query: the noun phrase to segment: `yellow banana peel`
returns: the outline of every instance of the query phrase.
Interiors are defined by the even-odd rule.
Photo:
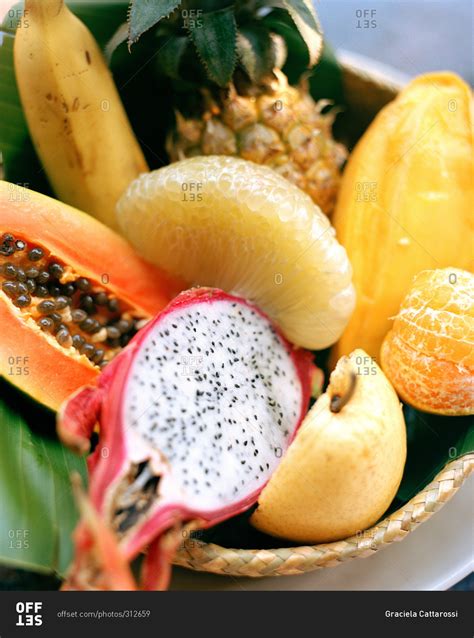
[[[68,9],[63,0],[26,0],[24,16],[17,30],[14,48],[14,64],[21,100],[33,142],[56,195],[63,201],[91,214],[113,228],[118,229],[115,219],[115,204],[127,186],[140,173],[148,170],[147,164],[133,132],[112,77],[97,43],[85,25]]]

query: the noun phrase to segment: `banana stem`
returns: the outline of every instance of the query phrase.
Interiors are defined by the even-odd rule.
[[[350,383],[348,388],[346,392],[342,395],[338,394],[334,394],[331,398],[330,403],[330,408],[331,412],[336,413],[340,412],[345,405],[349,402],[353,395],[355,390],[357,378],[356,374],[352,371],[350,374]]]

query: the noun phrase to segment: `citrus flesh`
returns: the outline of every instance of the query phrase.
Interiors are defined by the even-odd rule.
[[[449,416],[469,415],[474,413],[474,274],[454,267],[422,271],[417,275],[394,320],[393,327],[385,337],[381,351],[381,360],[384,370],[402,399],[422,411]]]
[[[314,349],[324,348],[337,341],[347,323],[354,306],[355,295],[351,280],[351,267],[344,248],[338,242],[329,220],[304,192],[267,167],[233,157],[207,156],[184,160],[143,175],[133,181],[117,205],[118,222],[123,233],[146,259],[185,279],[193,285],[214,286],[244,297],[262,308],[280,327],[290,341],[297,345]]]

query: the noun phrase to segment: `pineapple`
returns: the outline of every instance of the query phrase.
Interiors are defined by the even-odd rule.
[[[347,155],[346,148],[331,137],[335,110],[328,110],[328,100],[314,101],[309,93],[307,80],[300,81],[298,86],[292,86],[282,70],[287,56],[297,44],[306,46],[307,59],[312,67],[318,58],[322,42],[320,30],[311,0],[302,0],[298,3],[250,0],[237,0],[231,3],[224,0],[210,0],[198,3],[205,9],[193,9],[194,3],[182,0],[169,16],[165,16],[166,1],[156,3],[157,40],[163,51],[158,64],[160,72],[178,82],[181,99],[191,91],[193,95],[175,110],[175,127],[167,134],[166,149],[171,161],[202,155],[231,155],[269,166],[308,193],[316,204],[329,216],[333,211],[339,187],[341,167]],[[146,0],[134,0],[129,15],[130,43],[141,35]]]

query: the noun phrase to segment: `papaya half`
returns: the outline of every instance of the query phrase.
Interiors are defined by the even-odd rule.
[[[56,410],[65,398],[82,385],[90,383],[104,366],[120,351],[147,320],[162,309],[183,287],[182,282],[173,279],[138,256],[124,239],[90,216],[53,199],[16,185],[0,180],[0,375],[41,404]]]
[[[389,104],[378,114],[351,154],[343,175],[341,188],[333,220],[338,239],[346,249],[353,268],[353,279],[357,295],[356,308],[346,329],[332,354],[335,361],[357,348],[362,348],[373,357],[378,358],[382,342],[416,274],[423,270],[450,267],[471,270],[473,265],[472,235],[473,145],[473,124],[472,95],[468,86],[457,76],[449,72],[428,73],[415,79]]]

